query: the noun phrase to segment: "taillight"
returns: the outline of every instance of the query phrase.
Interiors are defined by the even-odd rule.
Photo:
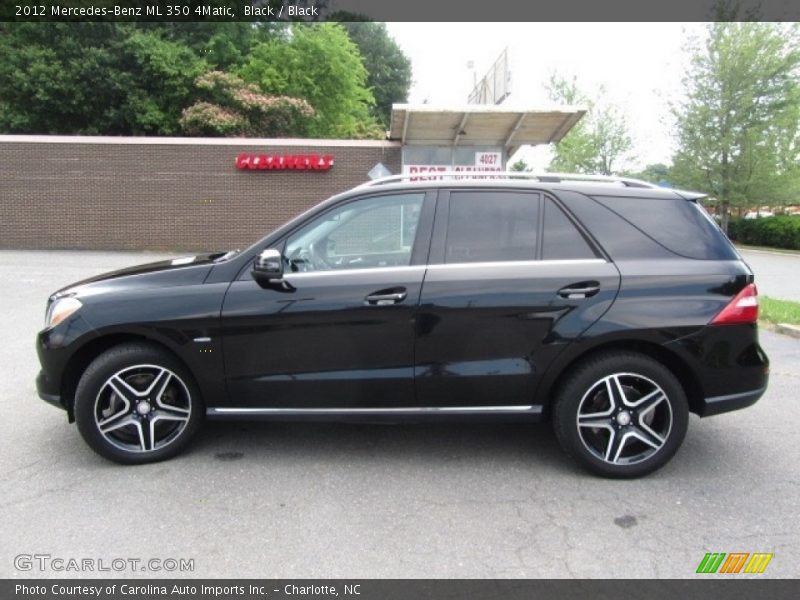
[[[749,284],[739,292],[711,322],[711,324],[755,323],[758,318],[758,308],[757,289],[755,284]]]

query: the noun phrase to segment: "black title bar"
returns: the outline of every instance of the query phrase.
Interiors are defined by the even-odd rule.
[[[565,600],[646,598],[650,600],[704,600],[708,598],[727,598],[737,600],[762,599],[779,600],[796,598],[796,582],[790,580],[734,579],[712,575],[689,580],[404,580],[363,580],[196,579],[152,580],[76,579],[0,580],[0,598],[7,600],[79,600],[83,599],[110,600],[148,600],[159,599],[226,600],[231,599],[252,600],[281,599],[321,600],[334,598],[358,600],[470,600],[531,600],[555,598]]]
[[[150,22],[169,21],[220,22],[351,21],[356,20],[438,22],[485,22],[522,21],[539,22],[572,21],[578,22],[645,21],[800,21],[800,2],[781,0],[608,0],[493,0],[489,2],[474,0],[304,0],[0,0],[0,21],[50,22],[59,21],[141,21]]]

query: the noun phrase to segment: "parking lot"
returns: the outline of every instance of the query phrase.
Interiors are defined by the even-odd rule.
[[[774,298],[789,300],[800,302],[800,260],[800,254],[782,251],[770,251],[748,248],[739,248],[740,252],[756,275],[756,282],[760,294]]]
[[[0,376],[0,505],[0,577],[61,576],[65,573],[15,570],[15,555],[45,553],[62,558],[194,558],[195,572],[168,574],[198,577],[418,577],[422,578],[547,577],[692,577],[705,552],[769,552],[775,555],[762,577],[800,577],[800,419],[800,340],[762,331],[762,344],[773,362],[769,393],[751,409],[702,420],[693,416],[685,443],[671,463],[647,479],[612,482],[587,475],[564,458],[548,425],[375,425],[308,423],[210,423],[186,453],[166,463],[124,468],[103,460],[87,447],[63,413],[37,399],[33,382],[38,368],[33,337],[42,324],[46,295],[63,285],[101,271],[161,258],[155,254],[0,251],[1,306],[4,323]],[[129,570],[101,575],[143,575]]]

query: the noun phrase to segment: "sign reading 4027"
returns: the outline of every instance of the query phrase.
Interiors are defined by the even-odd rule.
[[[475,152],[475,166],[482,167],[500,167],[502,163],[502,154],[499,152]]]

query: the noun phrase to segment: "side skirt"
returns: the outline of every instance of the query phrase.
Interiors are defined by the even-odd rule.
[[[464,419],[495,420],[518,420],[541,421],[543,408],[540,404],[523,406],[453,407],[353,408],[254,408],[216,407],[208,408],[206,415],[209,420],[326,420],[340,421],[345,420],[384,422]]]

